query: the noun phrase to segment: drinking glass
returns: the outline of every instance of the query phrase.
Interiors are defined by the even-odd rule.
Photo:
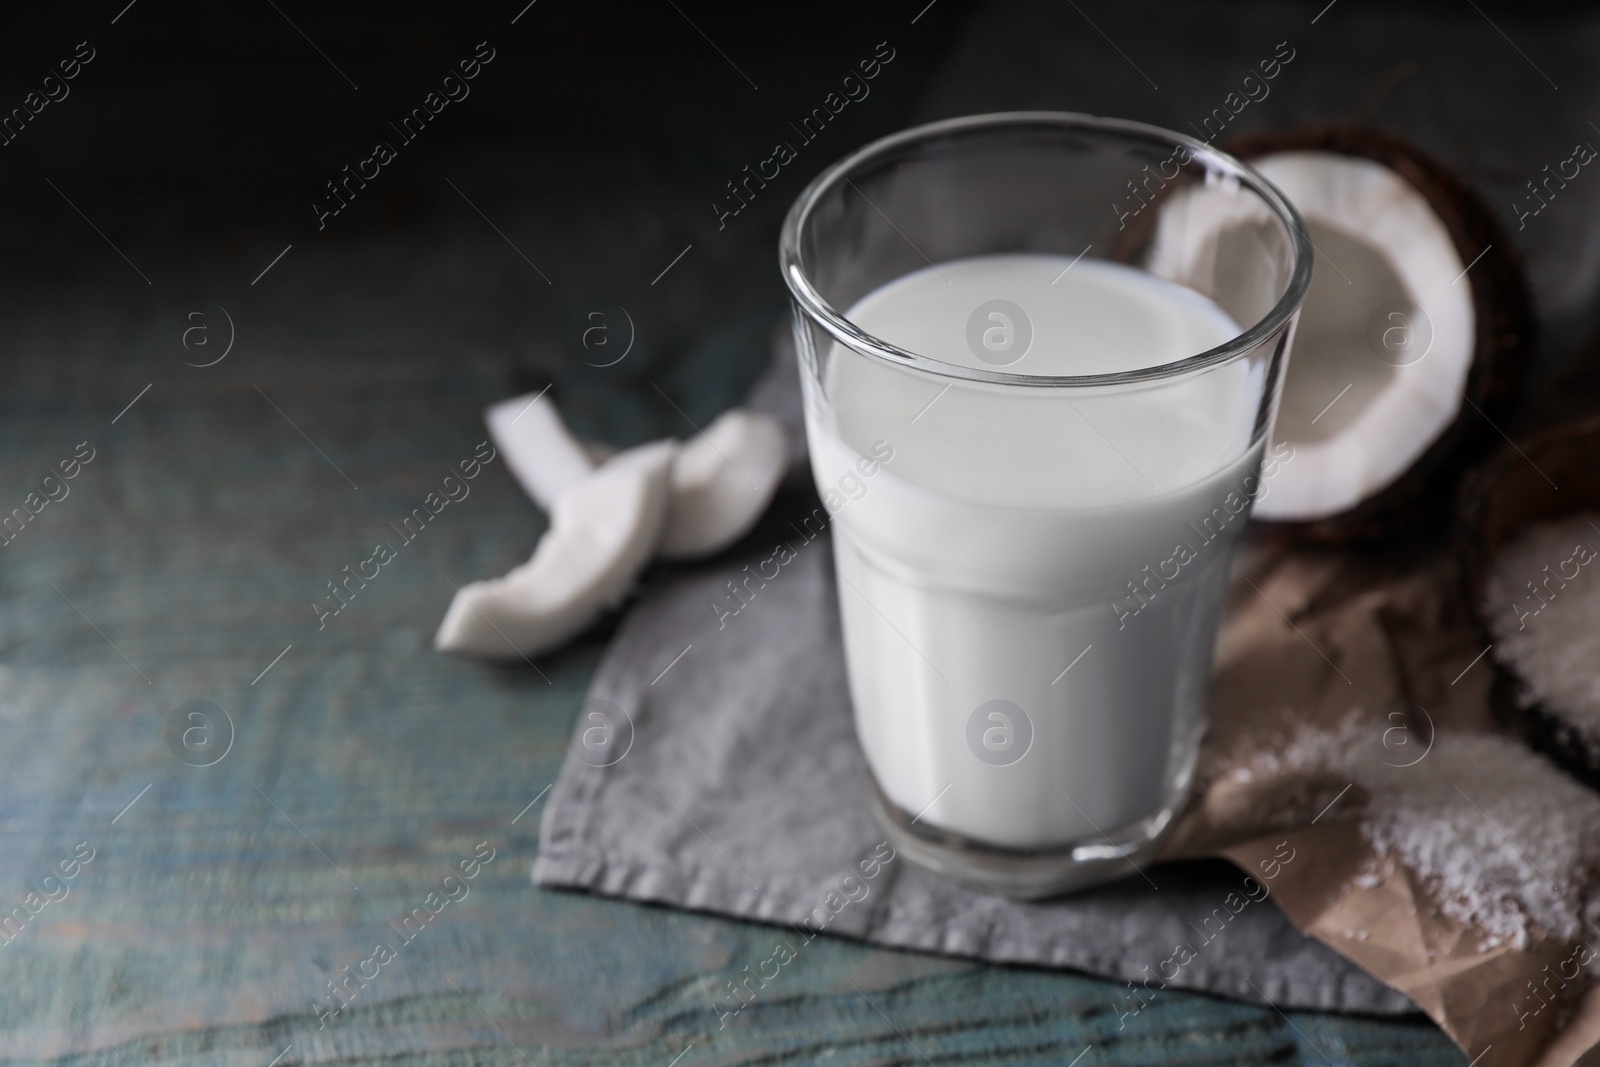
[[[857,734],[868,762],[872,810],[898,850],[913,861],[977,889],[1031,899],[1127,875],[1153,854],[1189,792],[1201,736],[1214,637],[1233,548],[1254,502],[1293,454],[1263,457],[1312,263],[1303,224],[1286,198],[1250,168],[1202,142],[1148,125],[1067,113],[1022,112],[936,122],[881,139],[831,166],[803,190],[782,227],[779,262],[791,297],[812,468],[822,502],[810,524],[831,524],[842,636]],[[1185,314],[1223,327],[1201,350],[1176,349],[1147,366],[1117,347],[1119,336],[1159,336]],[[1095,302],[1089,283],[1113,285],[1123,304]]]

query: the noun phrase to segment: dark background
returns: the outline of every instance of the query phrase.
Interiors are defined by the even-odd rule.
[[[312,324],[325,348],[380,361],[372,346],[397,331],[448,360],[478,350],[515,365],[517,386],[555,382],[580,430],[626,442],[671,429],[666,406],[634,399],[653,380],[706,416],[736,401],[759,366],[784,294],[775,267],[776,226],[801,185],[830,160],[909,121],[1002,108],[1045,107],[1123,115],[1187,130],[1283,39],[1298,53],[1267,99],[1241,113],[1231,133],[1314,122],[1359,123],[1401,132],[1469,179],[1512,231],[1525,182],[1587,135],[1600,140],[1595,21],[1580,4],[1517,5],[1225,2],[1068,5],[938,2],[739,5],[717,2],[423,4],[113,2],[13,8],[0,35],[0,109],[11,109],[84,40],[96,59],[0,153],[0,299],[31,307],[92,293],[99,306],[159,311],[161,328],[130,329],[119,358],[163,374],[187,353],[176,343],[195,308],[223,305],[238,325],[239,358],[273,357],[304,339],[289,323]],[[1514,239],[1527,257],[1548,339],[1538,362],[1546,371],[1588,339],[1600,276],[1600,180],[1578,184]],[[897,58],[742,214],[719,230],[712,203],[882,40]],[[598,373],[576,360],[575,326],[592,308],[621,306],[635,322],[637,343],[626,362]],[[497,56],[412,144],[401,144],[390,129],[484,40]],[[311,203],[384,138],[400,155],[320,232]],[[290,243],[294,246],[254,287],[250,282]],[[650,283],[689,244],[694,246],[656,286]]]
[[[555,379],[579,427],[628,441],[664,431],[663,410],[635,410],[621,396],[660,376],[698,382],[690,413],[711,413],[736,401],[763,360],[767,334],[783,301],[775,254],[777,223],[805,181],[832,158],[900,125],[951,39],[964,7],[942,0],[913,26],[906,5],[578,4],[554,0],[503,4],[218,4],[124,1],[10,12],[0,43],[0,107],[13,107],[85,39],[97,51],[61,102],[49,104],[0,155],[0,269],[9,298],[32,304],[90,291],[101,304],[161,309],[167,330],[130,338],[120,357],[162,374],[200,356],[178,346],[189,309],[223,305],[238,327],[237,362],[295,346],[294,325],[316,322],[321,346],[382,363],[372,338],[401,329],[447,362],[470,349],[492,349],[540,384]],[[750,207],[720,230],[712,206],[742,169],[769,155],[776,140],[886,38],[897,58]],[[591,371],[574,360],[571,326],[590,306],[624,306],[639,334],[628,361],[609,371]],[[497,56],[412,144],[403,144],[391,129],[486,39]],[[322,184],[369,154],[376,139],[388,140],[400,155],[319,233],[313,200],[329,201]],[[294,248],[254,287],[250,282],[290,243]],[[654,288],[650,283],[689,244],[694,246]],[[707,360],[732,374],[705,375]]]

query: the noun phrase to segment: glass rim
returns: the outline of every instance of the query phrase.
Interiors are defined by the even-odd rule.
[[[1255,350],[1292,319],[1308,291],[1312,275],[1312,247],[1301,216],[1285,195],[1254,168],[1198,139],[1151,124],[1063,111],[1012,111],[960,117],[915,126],[875,140],[829,165],[801,191],[784,219],[779,240],[780,268],[792,299],[839,342],[892,363],[947,378],[997,384],[1039,387],[1082,387],[1123,385],[1174,378],[1236,360]],[[1290,231],[1295,257],[1293,272],[1282,296],[1261,319],[1223,344],[1202,352],[1147,368],[1086,375],[1041,375],[963,367],[908,350],[861,330],[823,298],[810,281],[799,251],[799,236],[822,197],[850,178],[862,165],[907,145],[954,133],[1027,126],[1066,130],[1088,130],[1156,143],[1167,148],[1187,148],[1194,160],[1203,160],[1208,167],[1229,174],[1261,198]]]

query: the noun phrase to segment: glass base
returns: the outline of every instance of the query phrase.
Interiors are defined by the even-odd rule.
[[[1112,835],[1096,835],[1083,841],[1041,849],[1014,849],[986,844],[924,824],[886,798],[869,771],[870,803],[875,819],[899,855],[932,872],[976,891],[1022,900],[1037,900],[1130,877],[1148,878],[1144,867],[1155,860],[1163,836],[1186,797],[1182,796],[1152,816]]]

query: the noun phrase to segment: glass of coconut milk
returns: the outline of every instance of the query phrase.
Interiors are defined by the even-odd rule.
[[[1214,637],[1233,548],[1255,499],[1271,490],[1261,467],[1297,314],[1311,277],[1310,247],[1293,206],[1257,173],[1200,142],[1151,126],[1063,113],[1011,113],[944,121],[883,138],[829,168],[803,191],[784,224],[779,258],[793,304],[812,471],[832,528],[841,628],[858,736],[870,770],[874,812],[902,854],[976,888],[1029,899],[1136,873],[1186,798],[1200,742]]]

